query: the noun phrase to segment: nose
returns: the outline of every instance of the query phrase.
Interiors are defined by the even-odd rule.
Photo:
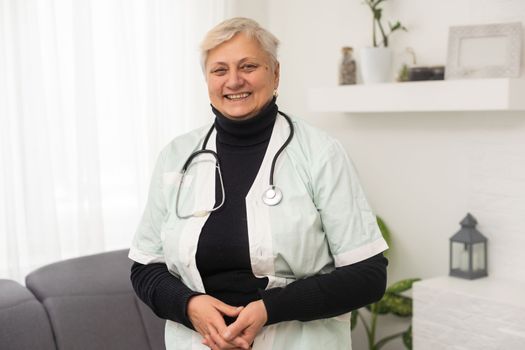
[[[239,88],[244,84],[244,80],[240,71],[235,69],[233,69],[229,71],[228,78],[226,86],[230,89],[234,90]]]

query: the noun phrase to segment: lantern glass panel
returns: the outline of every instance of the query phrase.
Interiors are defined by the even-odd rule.
[[[465,272],[469,271],[469,255],[468,244],[460,242],[452,242],[452,255],[451,268],[454,270],[459,270]]]
[[[473,265],[472,270],[475,271],[484,270],[486,269],[485,262],[486,262],[485,255],[485,243],[475,243],[472,247],[472,253]]]

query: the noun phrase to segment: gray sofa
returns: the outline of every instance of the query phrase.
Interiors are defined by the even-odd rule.
[[[131,262],[127,257],[127,249],[66,260],[43,267],[29,274],[26,279],[27,288],[14,281],[8,280],[0,280],[0,350],[46,350],[50,349],[71,350],[118,350],[122,349],[153,350],[164,350],[164,321],[155,316],[148,307],[135,297],[129,278]]]

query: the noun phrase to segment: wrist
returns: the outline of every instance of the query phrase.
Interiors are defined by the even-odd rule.
[[[261,320],[263,325],[264,325],[267,323],[268,319],[268,315],[264,301],[261,299],[254,302],[257,304],[257,309],[258,309],[261,316]]]

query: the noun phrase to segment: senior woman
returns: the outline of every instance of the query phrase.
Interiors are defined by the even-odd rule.
[[[339,143],[322,132],[279,111],[276,102],[280,66],[276,55],[278,40],[254,21],[246,18],[233,18],[218,25],[207,34],[202,44],[202,62],[215,121],[212,125],[176,138],[162,151],[154,171],[147,205],[128,256],[135,261],[130,276],[136,293],[158,316],[167,319],[165,341],[168,349],[328,349],[351,349],[349,311],[381,299],[385,289],[387,260],[381,254],[388,247],[382,237],[350,161]]]

